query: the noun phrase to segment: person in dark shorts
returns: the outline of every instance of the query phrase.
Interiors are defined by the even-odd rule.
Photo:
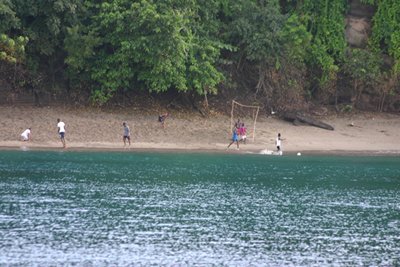
[[[65,133],[65,123],[63,122],[58,118],[57,121],[57,125],[58,133],[60,137],[61,143],[62,141],[63,148],[66,148]]]
[[[159,115],[158,121],[161,123],[162,128],[165,128],[165,121],[166,119],[169,115],[168,111],[167,113],[166,113]]]
[[[281,135],[279,132],[278,135],[276,139],[276,143],[277,151],[280,152],[281,150],[281,139],[282,141],[281,136]]]
[[[126,122],[123,122],[124,131],[123,136],[124,147],[125,145],[126,147],[126,141],[128,141],[129,147],[131,143],[130,140],[130,129],[128,125],[127,126]]]

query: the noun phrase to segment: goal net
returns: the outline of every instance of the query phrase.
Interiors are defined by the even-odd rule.
[[[237,122],[244,123],[246,128],[247,128],[247,136],[252,138],[253,142],[255,139],[256,123],[260,107],[256,106],[244,105],[234,100],[232,100],[231,116],[230,123],[230,127],[229,131],[231,132],[233,128]]]

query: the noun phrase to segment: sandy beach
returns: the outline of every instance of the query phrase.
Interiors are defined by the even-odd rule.
[[[93,108],[87,109],[64,107],[0,106],[0,149],[63,149],[57,133],[57,117],[66,123],[66,138],[68,150],[125,150],[122,140],[123,131],[122,122],[126,121],[130,127],[132,142],[129,151],[145,150],[166,151],[174,150],[185,151],[205,151],[227,153],[257,153],[263,149],[275,150],[275,140],[277,133],[281,133],[283,140],[283,152],[290,154],[296,153],[309,154],[313,153],[338,154],[400,155],[400,116],[395,114],[369,113],[336,114],[318,118],[334,126],[335,130],[331,131],[305,125],[296,126],[289,122],[283,121],[276,117],[261,114],[257,121],[254,142],[252,138],[252,118],[242,118],[248,128],[248,144],[240,144],[240,151],[233,144],[227,152],[226,148],[230,141],[230,116],[214,113],[207,119],[196,113],[188,114],[172,111],[164,129],[159,125],[157,111],[151,112],[144,112],[137,108],[117,109],[108,112]],[[32,128],[32,141],[26,142],[20,141],[20,135],[28,127]]]

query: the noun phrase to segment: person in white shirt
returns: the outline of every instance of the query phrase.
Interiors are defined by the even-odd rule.
[[[131,142],[130,139],[130,129],[128,125],[127,126],[126,122],[123,122],[124,131],[123,136],[124,147],[125,145],[126,147],[126,141],[127,139],[130,147]]]
[[[282,134],[278,133],[278,137],[276,139],[276,145],[278,153],[280,150],[281,152],[281,142],[282,138],[281,140],[281,135]]]
[[[30,141],[32,137],[31,134],[31,128],[29,128],[25,130],[21,135],[22,141]]]
[[[65,123],[63,122],[59,119],[57,119],[57,125],[58,131],[60,138],[61,141],[63,145],[63,148],[66,148],[65,135]]]

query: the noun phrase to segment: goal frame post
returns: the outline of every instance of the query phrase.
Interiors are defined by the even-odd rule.
[[[231,132],[233,127],[233,126],[234,108],[235,104],[239,106],[247,108],[251,108],[256,109],[256,113],[253,122],[253,126],[252,139],[253,143],[255,139],[256,125],[258,114],[259,114],[260,106],[256,106],[246,105],[240,103],[234,100],[232,100],[231,115],[230,123],[230,127],[229,132]]]

